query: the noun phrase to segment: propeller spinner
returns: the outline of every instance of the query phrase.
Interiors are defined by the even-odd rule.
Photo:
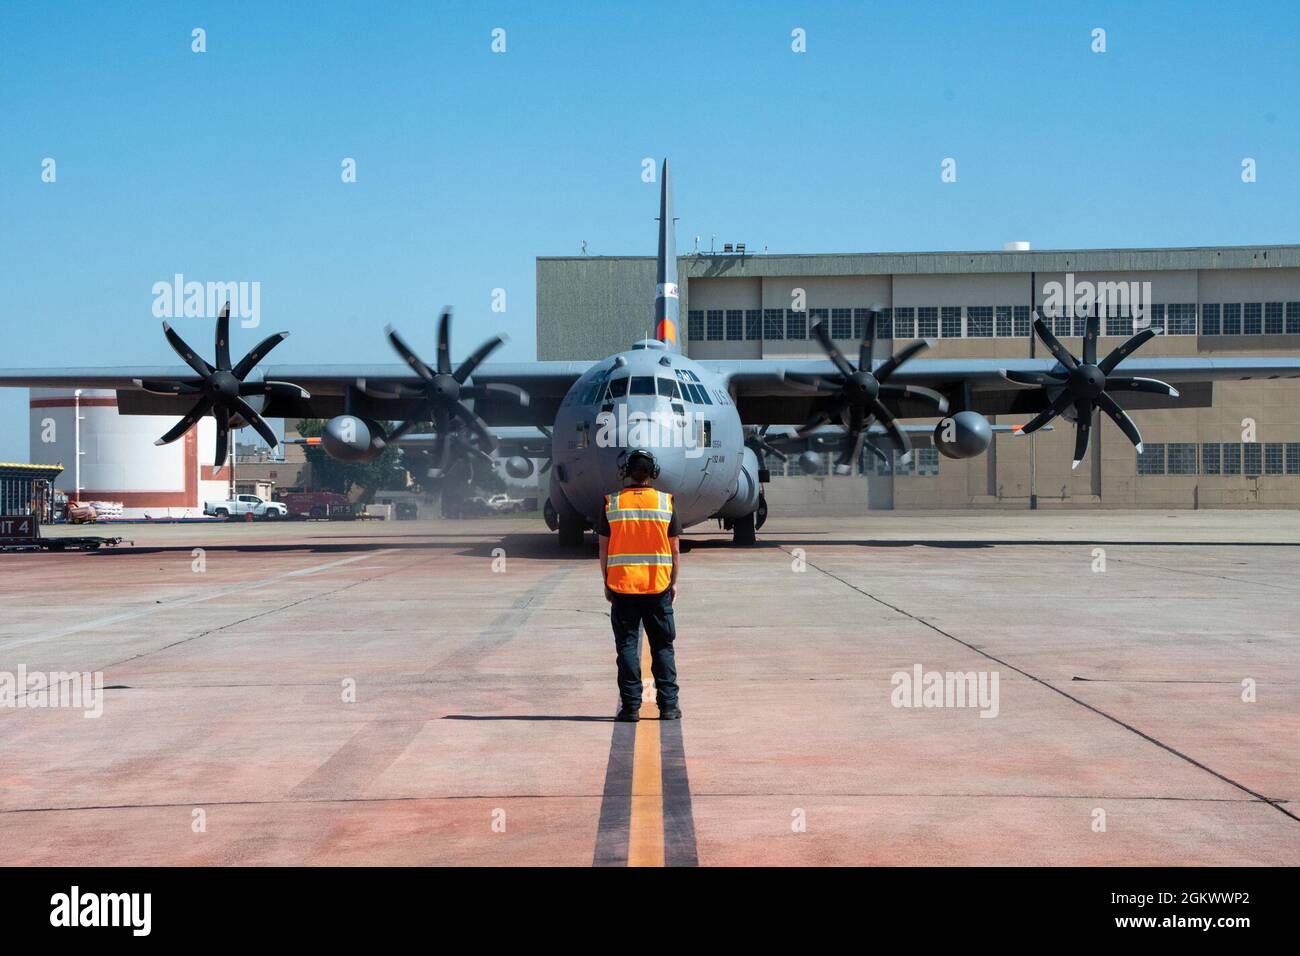
[[[228,300],[217,319],[215,341],[215,366],[209,364],[196,353],[167,322],[163,322],[164,333],[172,348],[199,377],[198,381],[135,379],[135,384],[149,393],[173,396],[197,396],[196,404],[172,428],[156,441],[156,445],[168,444],[180,438],[210,411],[217,422],[214,468],[220,470],[228,459],[229,429],[240,421],[253,427],[273,449],[278,446],[278,439],[268,423],[244,400],[248,396],[263,396],[267,398],[305,399],[311,397],[306,390],[292,383],[273,381],[249,382],[243,381],[257,364],[289,334],[284,332],[267,337],[232,367],[229,345],[229,324],[230,304]]]

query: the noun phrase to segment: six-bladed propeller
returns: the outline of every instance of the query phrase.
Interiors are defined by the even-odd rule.
[[[529,402],[528,392],[517,386],[504,383],[469,385],[464,384],[482,362],[506,340],[500,336],[494,336],[486,341],[453,370],[450,358],[450,310],[443,310],[439,320],[436,367],[430,369],[404,341],[391,325],[385,329],[391,345],[421,380],[418,385],[394,384],[381,389],[365,387],[366,394],[380,398],[419,399],[423,415],[406,420],[381,441],[391,443],[407,433],[421,421],[432,421],[437,436],[436,469],[444,473],[451,462],[453,450],[458,452],[458,458],[478,457],[490,459],[498,444],[485,422],[464,400],[506,397],[526,406]]]
[[[232,368],[229,345],[229,323],[230,303],[226,302],[217,320],[215,342],[215,365],[210,365],[191,348],[167,322],[163,322],[164,333],[170,345],[199,378],[198,382],[177,380],[134,380],[139,387],[154,394],[198,397],[195,405],[172,428],[156,441],[157,445],[167,444],[181,437],[210,411],[216,420],[215,469],[221,469],[228,458],[229,430],[242,424],[251,425],[273,449],[278,446],[278,439],[268,423],[245,401],[246,397],[305,399],[310,397],[307,391],[292,383],[271,381],[249,382],[243,381],[257,364],[289,334],[284,332],[267,337],[250,351]]]
[[[1039,338],[1056,359],[1062,370],[1046,372],[1026,372],[1002,370],[1003,377],[1014,384],[1042,388],[1047,396],[1048,405],[1020,430],[1024,435],[1034,432],[1058,416],[1072,409],[1076,424],[1076,437],[1072,468],[1077,468],[1087,451],[1094,413],[1098,407],[1105,411],[1141,454],[1143,447],[1141,435],[1127,414],[1109,394],[1108,390],[1142,391],[1178,397],[1177,389],[1157,379],[1115,376],[1111,374],[1121,361],[1157,334],[1149,328],[1137,333],[1098,362],[1096,357],[1101,318],[1095,314],[1088,318],[1084,336],[1082,361],[1078,359],[1056,339],[1041,316],[1035,315],[1033,326]]]
[[[847,360],[834,344],[825,323],[814,324],[812,331],[839,373],[828,375],[808,375],[792,372],[786,373],[786,379],[833,396],[828,406],[820,410],[804,424],[797,434],[801,437],[835,418],[841,419],[847,428],[849,440],[836,463],[836,472],[843,474],[850,472],[865,443],[878,456],[885,457],[882,451],[867,440],[867,431],[873,419],[878,420],[904,457],[912,451],[911,442],[881,397],[888,395],[921,399],[934,405],[938,414],[945,414],[948,409],[947,399],[935,390],[919,386],[892,384],[888,380],[905,363],[929,345],[923,341],[914,342],[873,370],[873,354],[879,312],[873,308],[868,314],[864,337],[859,347],[859,362],[856,368]]]

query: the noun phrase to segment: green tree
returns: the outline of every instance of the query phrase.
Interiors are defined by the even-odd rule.
[[[378,491],[386,489],[400,489],[406,486],[406,471],[400,464],[398,446],[390,445],[373,460],[366,462],[345,462],[332,458],[321,445],[304,445],[304,454],[311,467],[312,482],[317,488],[351,496],[354,485],[360,490],[356,500],[362,503],[369,503]],[[323,431],[324,421],[320,419],[301,419],[298,424],[298,433],[304,437],[319,437]],[[394,427],[391,423],[380,423],[387,431]]]

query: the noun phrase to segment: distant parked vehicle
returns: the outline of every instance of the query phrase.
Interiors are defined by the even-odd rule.
[[[288,516],[288,508],[281,502],[268,502],[255,495],[238,495],[234,498],[226,501],[204,502],[204,515],[225,519],[233,517],[248,518],[280,519]]]
[[[334,516],[351,515],[353,505],[346,496],[334,492],[322,491],[285,492],[280,500],[288,509],[290,516],[318,519],[327,519]]]

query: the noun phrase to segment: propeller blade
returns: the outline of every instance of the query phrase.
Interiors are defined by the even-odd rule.
[[[1038,336],[1059,363],[1068,370],[1072,370],[1078,366],[1078,362],[1074,357],[1059,341],[1050,330],[1041,316],[1036,316],[1033,325]]]
[[[226,463],[228,452],[229,424],[229,411],[223,404],[214,408],[214,416],[216,423],[216,441],[214,455],[214,469],[219,472]]]
[[[874,307],[868,310],[864,337],[859,348],[859,370],[871,371],[873,360],[873,354],[877,331],[877,324],[879,313]]]
[[[228,299],[218,317],[216,325],[215,344],[215,355],[216,369],[231,371],[231,363],[229,345],[229,325],[230,303]]]
[[[880,368],[874,375],[877,381],[883,384],[894,372],[917,354],[929,347],[929,343],[923,340],[918,340],[908,345],[901,351],[895,354],[885,361]]]
[[[1143,450],[1143,444],[1140,432],[1125,411],[1106,393],[1102,392],[1095,399],[1098,406],[1106,412],[1136,448],[1140,454]]]
[[[1180,394],[1176,388],[1162,381],[1148,378],[1134,377],[1124,378],[1107,378],[1106,385],[1106,390],[1136,391],[1163,394],[1177,398]]]
[[[489,354],[506,341],[504,336],[494,336],[478,347],[456,370],[453,376],[458,383],[462,384],[471,376],[473,372]],[[441,349],[439,354],[441,360]]]
[[[213,370],[179,335],[165,320],[163,324],[164,333],[173,350],[196,372],[205,379],[211,376]]]
[[[530,397],[524,389],[516,385],[505,383],[490,383],[484,385],[468,387],[461,390],[462,397],[481,399],[489,398],[492,393],[496,393],[513,397],[517,400],[520,405],[525,407],[529,405]]]
[[[873,415],[892,438],[897,449],[904,457],[911,454],[912,448],[911,442],[906,433],[899,425],[897,421],[887,408],[878,399],[872,402],[871,410]]]
[[[1087,400],[1081,400],[1075,403],[1076,411],[1076,438],[1073,457],[1072,470],[1077,469],[1087,451],[1094,408]]]
[[[811,328],[815,336],[832,362],[841,373],[847,377],[853,375],[855,370],[843,355],[833,343],[828,329],[825,322],[819,322]]]
[[[382,387],[377,387],[369,384],[366,378],[358,378],[355,385],[361,392],[370,397],[393,400],[394,399],[423,398],[426,394],[423,389],[414,388],[398,383],[387,384]]]
[[[1103,373],[1108,375],[1123,359],[1136,350],[1157,334],[1153,329],[1149,328],[1141,331],[1116,348],[1097,365]]]
[[[852,473],[853,464],[857,461],[865,441],[865,431],[860,429],[855,432],[851,432],[852,441],[841,454],[835,466],[835,473],[841,475],[847,475]]]
[[[798,385],[815,389],[821,392],[831,393],[837,392],[842,388],[844,383],[842,378],[838,376],[823,376],[794,372],[784,372],[784,379]]]
[[[1100,317],[1095,307],[1093,313],[1087,318],[1086,329],[1083,344],[1083,363],[1091,365],[1096,364],[1097,342],[1100,331]]]
[[[385,330],[390,343],[411,369],[422,379],[427,382],[433,380],[434,374],[402,339],[390,324]],[[441,361],[441,345],[438,350]]]
[[[467,457],[473,456],[490,467],[493,463],[492,456],[462,438],[457,441],[457,445]]]
[[[869,440],[865,442],[865,448],[870,451],[881,461],[887,465],[889,461],[889,458],[887,454],[872,442]]]
[[[267,337],[245,355],[231,371],[234,377],[242,381],[264,357],[290,334],[287,332],[282,332]]]
[[[499,443],[491,433],[487,424],[483,419],[463,404],[457,403],[457,414],[491,451],[495,451]]]
[[[381,446],[391,445],[399,442],[401,438],[414,428],[417,422],[413,420],[409,420],[401,423],[391,432],[377,440],[377,445]]]
[[[818,427],[829,422],[830,416],[828,412],[824,411],[820,411],[816,413],[799,429],[795,433],[797,438],[801,438]]]
[[[180,382],[133,379],[134,383],[143,390],[152,394],[165,395],[195,395],[200,393],[201,389],[196,385],[190,383]]]
[[[1020,434],[1029,434],[1037,430],[1059,415],[1071,403],[1072,398],[1069,392],[1063,391],[1049,406],[1020,428]]]
[[[180,419],[173,427],[160,438],[155,441],[155,445],[169,444],[179,438],[203,417],[213,406],[213,400],[205,396],[198,401],[187,414]]]
[[[926,387],[911,385],[903,385],[885,384],[880,386],[880,391],[903,395],[903,396],[927,401],[935,405],[940,414],[946,414],[949,407],[949,401],[940,392]]]
[[[253,427],[272,449],[278,447],[279,441],[270,425],[250,406],[242,398],[236,397],[229,400],[229,407],[249,425]]]
[[[291,400],[307,399],[311,397],[308,391],[292,383],[279,381],[266,381],[262,382],[241,382],[238,391],[240,396],[262,395],[271,398]]]
[[[437,369],[439,374],[450,374],[452,370],[450,360],[450,325],[451,313],[449,308],[445,308],[439,318],[437,354]]]
[[[451,436],[449,432],[439,432],[438,445],[438,463],[435,470],[445,475],[450,458],[451,446]]]
[[[1064,385],[1067,380],[1066,376],[1048,372],[1029,372],[1001,369],[1000,373],[1004,379],[1014,384],[1026,386],[1041,386]]]
[[[767,442],[763,440],[761,447],[764,453],[775,457],[782,462],[788,461],[788,457],[784,452]]]
[[[539,470],[539,474],[546,474],[551,468],[552,464],[552,460],[548,458],[544,463]]]

